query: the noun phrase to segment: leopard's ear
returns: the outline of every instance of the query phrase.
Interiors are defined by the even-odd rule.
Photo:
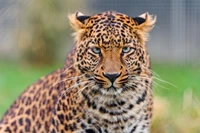
[[[83,14],[82,13],[77,11],[78,12],[76,12],[73,14],[68,15],[68,16],[70,23],[70,24],[75,31],[74,35],[76,40],[78,39],[84,34],[85,30],[86,24],[85,24],[87,19],[91,17],[89,16],[87,16]]]
[[[151,15],[150,16],[148,12],[147,12],[143,14],[138,17],[133,18],[133,19],[136,23],[138,28],[139,29],[145,32],[148,32],[153,28],[156,21],[156,16]]]
[[[147,12],[143,14],[138,17],[132,18],[136,24],[134,27],[136,30],[137,28],[138,33],[143,36],[142,37],[142,38],[145,42],[148,38],[148,32],[151,31],[155,24],[156,20],[156,16],[151,15],[150,16],[148,12]]]

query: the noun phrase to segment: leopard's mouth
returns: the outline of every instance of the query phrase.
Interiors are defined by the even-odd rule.
[[[100,82],[95,80],[95,83],[98,87],[95,89],[99,91],[104,95],[108,95],[111,96],[118,95],[122,94],[122,93],[124,89],[123,87],[124,83],[122,84],[115,82],[114,83],[108,82],[102,82],[104,81]]]
[[[123,90],[123,88],[117,88],[113,86],[112,86],[108,88],[100,88],[100,91],[105,95],[112,95],[110,96],[116,95],[120,95]]]
[[[108,88],[107,87],[107,91],[117,91],[117,88],[113,86],[112,86]]]

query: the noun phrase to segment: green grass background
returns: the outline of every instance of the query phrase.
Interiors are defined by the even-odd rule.
[[[158,116],[154,119],[153,130],[154,133],[161,133],[159,132],[166,133],[182,133],[186,131],[185,133],[200,133],[200,107],[200,74],[200,68],[189,65],[183,66],[172,64],[158,64],[154,63],[152,66],[153,71],[159,75],[159,79],[165,80],[163,82],[159,80],[155,79],[154,89],[154,93],[155,97],[161,98],[162,100],[159,100],[164,107],[161,111],[165,111]],[[0,117],[2,116],[12,103],[20,94],[25,88],[34,82],[41,77],[62,66],[63,65],[58,64],[50,66],[29,66],[23,65],[16,63],[4,62],[0,62]],[[190,107],[185,111],[183,108],[184,106],[184,94],[187,94],[188,91],[192,93],[191,101],[193,105],[185,105]],[[192,123],[199,122],[199,126],[190,125],[192,127],[185,127],[184,131],[181,129],[187,122]],[[169,82],[170,84],[166,83],[165,81]],[[165,102],[163,102],[163,98]],[[159,114],[160,112],[156,113]]]

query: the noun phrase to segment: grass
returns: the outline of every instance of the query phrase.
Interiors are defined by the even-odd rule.
[[[169,64],[152,64],[153,71],[159,74],[160,78],[170,83],[170,84],[163,82],[158,81],[160,80],[153,80],[157,82],[154,86],[154,92],[155,96],[154,101],[155,101],[153,125],[152,126],[152,133],[200,133],[200,100],[199,96],[200,92],[200,68],[187,65],[189,66],[184,66]]]
[[[158,82],[159,85],[155,85],[154,87],[155,95],[158,95],[164,98],[168,99],[173,102],[172,103],[174,106],[176,103],[180,103],[183,99],[182,99],[185,92],[185,91],[190,89],[195,94],[200,94],[200,81],[199,83],[200,77],[200,70],[198,67],[186,66],[169,65],[159,64],[153,64],[152,68],[154,72],[155,72],[159,75],[162,80],[169,82],[170,83],[165,83],[155,79],[154,81]]]
[[[61,67],[61,65],[45,66],[41,66],[39,67],[33,66],[19,65],[15,63],[1,62],[0,63],[0,117],[1,117],[13,102],[20,94],[22,91],[34,82],[38,80],[40,77],[45,75],[51,72],[57,68]]]
[[[153,125],[152,126],[152,132],[155,133],[200,133],[200,100],[199,96],[200,92],[200,69],[196,67],[188,66],[183,66],[171,64],[153,64],[152,67],[153,71],[157,73],[160,76],[159,79],[155,79],[154,89],[155,101]],[[27,86],[31,84],[35,81],[40,77],[49,73],[57,68],[61,67],[61,65],[45,66],[47,67],[42,66],[38,67],[22,65],[18,65],[17,63],[0,62],[0,118],[6,110],[19,95]],[[160,82],[160,79],[165,80]],[[166,81],[170,83],[166,83]]]

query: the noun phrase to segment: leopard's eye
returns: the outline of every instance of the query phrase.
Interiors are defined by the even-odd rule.
[[[132,47],[123,47],[122,51],[123,53],[127,53],[130,52],[131,48]]]
[[[95,54],[100,54],[101,52],[100,48],[96,47],[93,47],[92,50]]]

